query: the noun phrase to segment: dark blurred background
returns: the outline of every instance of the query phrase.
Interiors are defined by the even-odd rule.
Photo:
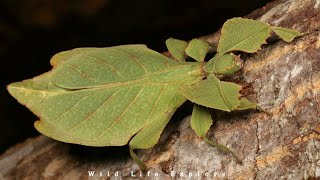
[[[10,146],[27,138],[38,135],[32,124],[37,118],[23,106],[17,103],[8,93],[5,88],[7,84],[36,76],[51,69],[49,62],[51,56],[61,51],[79,47],[100,47],[136,43],[146,44],[151,48],[160,52],[165,51],[165,39],[172,37],[188,40],[192,38],[210,34],[216,31],[227,19],[238,16],[243,16],[264,5],[272,0],[152,0],[142,0],[138,1],[126,0],[1,0],[0,5],[0,56],[1,60],[0,69],[1,76],[0,87],[0,154]]]

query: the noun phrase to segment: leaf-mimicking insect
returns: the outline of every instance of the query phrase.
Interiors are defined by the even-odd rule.
[[[90,146],[121,146],[129,144],[131,155],[143,170],[147,167],[134,153],[134,149],[147,149],[153,147],[158,141],[163,130],[178,107],[188,100],[195,104],[192,112],[191,125],[197,135],[210,145],[217,146],[222,150],[234,154],[231,150],[208,139],[206,134],[212,124],[212,120],[208,108],[226,111],[242,110],[256,107],[256,103],[250,101],[240,95],[241,86],[231,82],[220,81],[219,77],[233,74],[241,68],[233,52],[238,51],[253,53],[260,49],[261,45],[265,44],[272,31],[282,39],[289,42],[301,34],[297,31],[279,27],[274,27],[262,22],[240,18],[234,18],[229,20],[223,25],[216,55],[206,63],[204,60],[211,46],[208,42],[200,39],[194,39],[189,42],[171,38],[165,41],[173,60],[161,54],[149,49],[144,45],[126,45],[103,48],[79,48],[59,53],[53,56],[50,62],[53,67],[50,71],[34,78],[10,84],[7,88],[11,95],[37,115],[41,119],[35,122],[35,128],[41,133],[59,141]],[[195,60],[191,62],[184,61],[187,56]]]

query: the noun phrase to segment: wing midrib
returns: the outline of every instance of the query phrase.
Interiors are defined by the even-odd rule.
[[[173,81],[155,82],[149,81],[147,80],[152,80],[152,78],[156,78],[160,76],[160,75],[172,70],[186,66],[193,66],[190,64],[184,64],[186,65],[181,65],[157,71],[157,72],[150,74],[147,76],[143,76],[137,77],[140,79],[131,80],[124,82],[120,82],[110,83],[102,85],[92,86],[88,86],[83,88],[79,88],[71,89],[60,86],[56,84],[54,85],[60,88],[65,91],[58,91],[60,92],[54,91],[50,91],[50,89],[33,89],[25,87],[20,87],[16,86],[10,87],[15,89],[32,93],[32,92],[37,93],[44,93],[54,95],[70,93],[73,93],[85,90],[97,90],[107,88],[113,88],[123,86],[136,85],[140,85],[142,84],[148,86],[148,85],[163,84],[173,84],[178,83],[184,81],[188,81],[188,79],[193,79],[196,75],[193,76],[191,75],[187,78],[183,80]],[[203,76],[201,74],[201,70],[202,66],[200,67],[199,65],[199,68],[194,68],[194,70],[193,71],[189,71],[190,74],[199,74],[199,76]],[[180,76],[185,76],[184,74],[180,74]]]

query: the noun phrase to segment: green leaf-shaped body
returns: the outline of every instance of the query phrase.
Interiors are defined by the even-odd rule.
[[[128,45],[103,48],[80,48],[59,53],[52,58],[51,63],[53,67],[52,71],[43,74],[32,79],[10,84],[8,88],[10,94],[27,107],[41,119],[35,123],[36,130],[54,139],[65,142],[93,146],[121,146],[129,143],[131,156],[143,170],[146,166],[136,155],[133,149],[146,149],[152,147],[157,143],[164,128],[177,108],[188,99],[196,104],[192,115],[191,126],[205,142],[225,152],[229,152],[240,161],[230,149],[210,140],[205,136],[212,123],[211,115],[205,107],[226,111],[242,110],[256,107],[256,103],[252,103],[240,95],[241,86],[234,83],[221,81],[215,75],[230,75],[240,69],[237,60],[231,53],[234,51],[255,52],[265,43],[272,30],[281,38],[288,42],[293,40],[296,36],[301,35],[298,31],[277,27],[272,27],[265,23],[248,19],[234,18],[225,23],[222,29],[216,55],[207,63],[203,61],[210,47],[208,43],[198,39],[193,39],[190,43],[170,38],[166,43],[170,52],[177,61],[168,58],[161,54],[151,50],[143,45]],[[185,53],[191,57],[200,62],[184,62]]]
[[[141,45],[128,45],[105,48],[93,48],[77,49],[61,53],[55,56],[51,62],[54,66],[52,71],[33,79],[11,84],[8,88],[10,93],[23,104],[33,111],[41,119],[35,123],[35,127],[42,133],[60,141],[92,146],[119,146],[127,144],[131,137],[146,127],[155,125],[164,128],[174,111],[187,99],[180,94],[178,90],[181,86],[194,83],[200,81],[203,77],[201,70],[201,64],[197,63],[176,62]]]

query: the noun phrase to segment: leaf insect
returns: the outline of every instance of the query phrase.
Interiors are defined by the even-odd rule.
[[[249,101],[239,93],[242,87],[237,84],[220,80],[221,75],[230,75],[238,71],[240,67],[233,52],[238,51],[253,53],[259,50],[262,44],[265,44],[272,31],[287,43],[302,34],[295,30],[271,26],[266,23],[242,18],[234,18],[225,22],[222,28],[216,55],[206,63],[204,60],[210,48],[210,43],[200,39],[194,39],[189,42],[171,38],[165,42],[173,58],[171,59],[142,45],[126,45],[102,48],[79,48],[59,53],[53,56],[50,62],[53,67],[51,71],[30,79],[10,84],[7,88],[10,94],[40,118],[34,123],[35,127],[40,133],[59,141],[89,146],[121,146],[129,144],[131,156],[143,170],[147,166],[138,158],[134,151],[136,149],[149,149],[157,143],[163,130],[178,107],[188,100],[194,103],[191,121],[191,126],[198,136],[211,145],[231,154],[240,161],[230,149],[207,138],[206,134],[212,124],[212,118],[207,108],[211,108],[228,112],[232,111],[256,108],[256,103]],[[195,62],[185,62],[186,56],[192,58]]]

